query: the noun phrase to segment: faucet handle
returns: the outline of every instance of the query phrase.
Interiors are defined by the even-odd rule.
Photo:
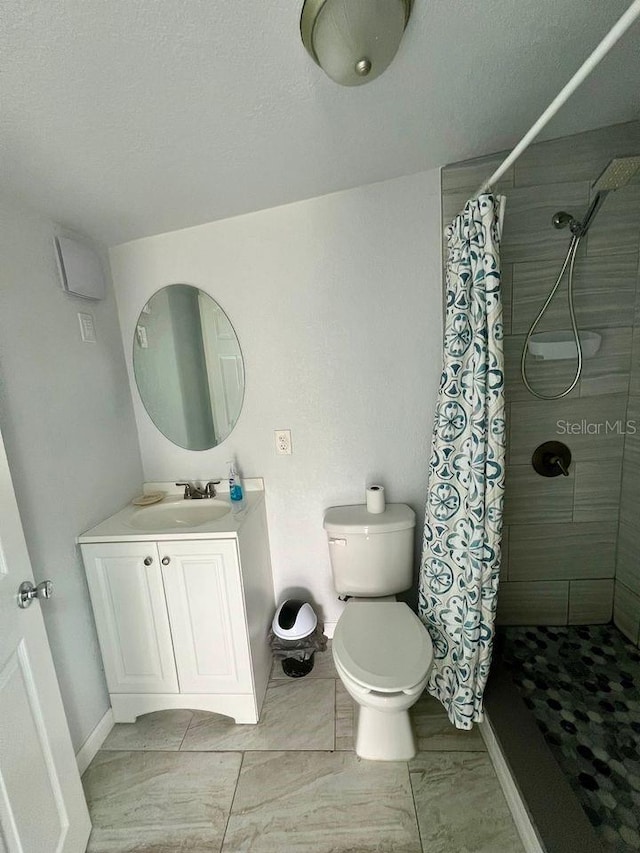
[[[216,486],[220,484],[220,480],[215,481],[211,481],[207,482],[205,492],[208,497],[213,498],[216,496]]]
[[[191,484],[186,482],[179,482],[175,484],[178,486],[184,486],[185,489],[184,494],[184,499],[188,499],[192,498],[193,494],[193,489]]]
[[[554,465],[558,467],[564,476],[569,477],[569,472],[565,464],[563,459],[558,455],[552,455],[549,460],[550,465]]]

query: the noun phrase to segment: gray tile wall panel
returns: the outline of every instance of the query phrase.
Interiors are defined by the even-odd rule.
[[[475,192],[503,161],[509,152],[505,151],[447,166],[442,170],[442,194],[450,194],[456,192],[471,193]],[[513,187],[514,168],[512,167],[505,173],[496,186],[498,190]]]
[[[613,578],[615,569],[617,526],[615,522],[581,524],[519,524],[510,526],[509,546],[509,581],[597,579]]]
[[[574,287],[576,316],[580,329],[596,329],[621,326],[630,326],[635,304],[638,264],[638,253],[598,256],[587,258],[581,247],[574,274]],[[512,333],[526,333],[544,302],[560,271],[557,260],[531,261],[513,265],[513,314]],[[537,331],[571,328],[567,300],[567,272]]]
[[[580,398],[549,401],[515,402],[511,404],[511,454],[510,459],[512,464],[530,464],[532,453],[539,444],[548,441],[561,441],[569,447],[572,455],[572,465],[580,461],[623,458],[624,436],[619,430],[625,419],[626,397],[619,394],[588,399]]]
[[[637,518],[634,524],[629,524],[622,520],[619,526],[616,576],[616,580],[623,584],[635,594],[640,596],[640,525]]]
[[[502,625],[560,625],[567,624],[568,612],[569,582],[527,582],[517,583],[507,582],[499,584],[497,622]]]
[[[521,186],[567,181],[587,181],[593,183],[612,157],[635,155],[640,149],[640,122],[630,122],[602,128],[570,137],[551,140],[530,146],[517,161],[514,167],[516,185]]]
[[[580,397],[586,397],[600,396],[605,388],[607,393],[621,393],[626,396],[628,392],[633,328],[629,327],[609,328],[594,327],[592,331],[597,331],[602,337],[600,348],[597,354],[584,362],[582,377],[580,383]]]
[[[622,460],[604,459],[599,461],[578,462],[575,467],[574,507],[573,520],[577,522],[596,522],[605,520],[618,521],[619,513],[620,488],[622,464]]]
[[[573,518],[573,495],[574,477],[544,478],[538,475],[530,465],[509,465],[506,474],[505,521],[509,524],[521,523],[562,522],[571,522]]]
[[[613,605],[614,583],[613,579],[605,580],[589,580],[571,581],[569,587],[569,624],[576,625],[599,624],[607,624],[612,618]]]
[[[575,362],[567,360],[557,361],[543,361],[533,360],[529,357],[527,361],[527,377],[530,385],[539,393],[550,396],[561,392],[570,385],[575,375],[576,366]],[[524,385],[521,376],[521,356],[526,335],[510,335],[505,337],[504,344],[505,368],[505,389],[506,399],[511,402],[521,401],[526,402],[533,402],[534,398]],[[566,399],[571,400],[580,396],[579,384]]]
[[[640,183],[629,183],[628,185],[610,193],[607,197],[587,235],[587,256],[637,252],[640,235]],[[592,197],[596,194],[592,189]]]
[[[613,619],[614,623],[625,636],[634,643],[638,644],[640,637],[640,597],[636,595],[623,584],[617,581],[615,584],[614,596]]]
[[[640,397],[640,319],[638,316],[638,311],[636,308],[636,316],[634,325],[632,347],[632,353],[630,374],[629,395]]]
[[[569,183],[534,186],[523,188],[516,187],[507,193],[507,199],[502,246],[502,259],[506,262],[514,262],[557,258],[562,259],[567,252],[567,234],[552,227],[551,220],[554,213],[561,209],[574,208],[580,210],[587,207],[589,194],[589,184],[585,182]]]

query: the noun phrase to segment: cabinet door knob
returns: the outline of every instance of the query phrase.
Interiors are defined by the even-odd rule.
[[[168,556],[164,556],[161,561],[163,565],[167,566],[170,562],[170,558]]]
[[[145,558],[144,559],[144,565],[146,566],[150,566],[153,562],[153,558],[149,556]]]

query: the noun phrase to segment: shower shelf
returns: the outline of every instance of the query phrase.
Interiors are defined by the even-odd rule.
[[[544,332],[533,335],[528,344],[529,352],[535,360],[561,360],[577,358],[577,348],[572,330],[565,331],[558,331]],[[583,331],[579,333],[583,357],[583,359],[593,358],[600,348],[602,338],[599,333],[591,331]]]

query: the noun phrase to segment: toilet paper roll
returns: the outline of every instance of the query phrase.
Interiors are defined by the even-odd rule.
[[[366,503],[368,512],[374,514],[379,514],[385,512],[385,502],[384,487],[380,485],[371,485],[366,490]]]

